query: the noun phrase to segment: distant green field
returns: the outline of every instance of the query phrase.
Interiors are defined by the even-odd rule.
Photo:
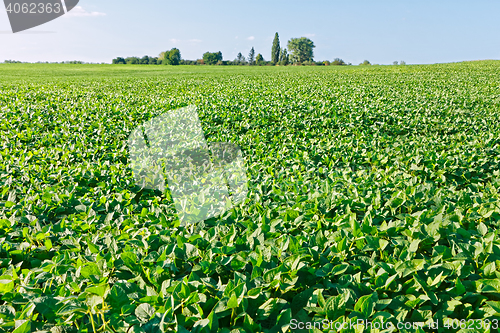
[[[0,64],[0,332],[317,332],[361,319],[376,323],[438,323],[440,329],[424,326],[423,331],[491,332],[500,318],[500,136],[500,60],[436,65],[384,66],[272,67]],[[169,193],[137,188],[128,164],[127,137],[138,125],[160,114],[188,105],[196,105],[208,142],[233,142],[243,150],[250,180],[248,200],[225,214],[190,227],[180,227]],[[295,329],[316,322],[316,330]],[[341,332],[363,332],[359,326]]]

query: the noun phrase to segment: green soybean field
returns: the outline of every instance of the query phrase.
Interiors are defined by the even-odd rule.
[[[500,60],[445,64],[393,66],[293,66],[281,67],[0,64],[0,332],[150,332],[495,332],[500,312]],[[129,163],[127,138],[137,126],[168,111],[191,105],[196,106],[207,142],[230,142],[242,148],[250,190],[245,200],[222,215],[191,225],[181,226],[169,191],[147,190],[136,185]],[[424,327],[397,327],[397,323],[423,323]]]

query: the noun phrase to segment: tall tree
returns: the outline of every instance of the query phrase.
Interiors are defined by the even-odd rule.
[[[168,51],[160,53],[159,57],[159,61],[164,64],[167,65],[179,65],[181,60],[181,57],[180,50],[176,48],[173,48],[169,51]]]
[[[245,62],[245,58],[242,54],[241,52],[239,53],[238,54],[236,60],[237,63],[240,64]]]
[[[290,60],[294,63],[301,63],[307,61],[313,61],[313,49],[315,46],[312,40],[305,37],[299,38],[293,38],[288,41],[288,49],[291,55]]]
[[[254,47],[252,47],[249,53],[248,57],[248,61],[250,65],[253,65],[254,64],[255,56],[255,52]]]
[[[207,52],[203,54],[203,59],[204,63],[209,65],[213,65],[217,64],[218,61],[222,61],[222,54],[220,50],[219,52],[215,52],[213,53]]]
[[[271,60],[273,64],[275,64],[279,62],[280,52],[280,47],[279,36],[277,32],[276,31],[272,47],[271,54]]]
[[[280,65],[287,66],[289,62],[289,58],[286,47],[285,48],[281,50],[280,55]]]
[[[220,51],[216,53],[216,57],[217,61],[222,61],[223,59],[222,52]]]
[[[263,56],[259,53],[256,57],[255,62],[256,60],[256,64],[261,65],[263,64],[265,60],[264,60]]]
[[[176,48],[174,48],[170,50],[169,55],[169,60],[171,65],[178,65],[180,64],[181,56],[180,50]]]

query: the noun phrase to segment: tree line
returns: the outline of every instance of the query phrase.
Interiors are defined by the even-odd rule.
[[[311,39],[305,37],[297,38],[291,38],[287,43],[287,47],[283,48],[281,47],[278,33],[276,31],[271,50],[271,59],[266,61],[260,52],[257,55],[253,46],[246,57],[240,51],[234,60],[223,60],[222,52],[207,52],[203,54],[202,58],[195,60],[186,60],[181,58],[180,50],[176,48],[160,53],[158,57],[145,56],[141,58],[137,57],[118,57],[112,60],[112,64],[130,64],[153,65],[249,65],[254,66],[277,65],[281,66],[294,65],[353,65],[350,63],[345,63],[341,58],[336,58],[331,62],[327,60],[323,61],[314,61],[314,54],[313,49],[316,47]],[[370,65],[369,61],[365,60],[361,65]]]
[[[5,60],[4,63],[15,64],[107,64],[104,62],[99,63],[95,62],[86,62],[77,60],[69,61],[54,62],[44,61],[31,62],[23,61],[9,60]]]

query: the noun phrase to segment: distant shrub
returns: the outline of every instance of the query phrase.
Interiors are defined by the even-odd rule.
[[[262,54],[258,53],[255,59],[255,63],[260,66],[265,65],[265,60],[262,55]]]
[[[332,61],[331,65],[338,65],[336,66],[342,65],[346,65],[346,64],[343,60],[339,58],[335,58],[333,62]]]
[[[371,65],[371,64],[368,60],[364,60],[364,62],[359,65]]]
[[[126,63],[125,59],[121,57],[118,57],[112,60],[112,64],[126,64]]]
[[[195,60],[181,60],[180,63],[180,65],[196,65],[199,63]]]
[[[125,57],[126,64],[138,64],[140,63],[140,59],[137,57],[127,57],[126,59]]]

